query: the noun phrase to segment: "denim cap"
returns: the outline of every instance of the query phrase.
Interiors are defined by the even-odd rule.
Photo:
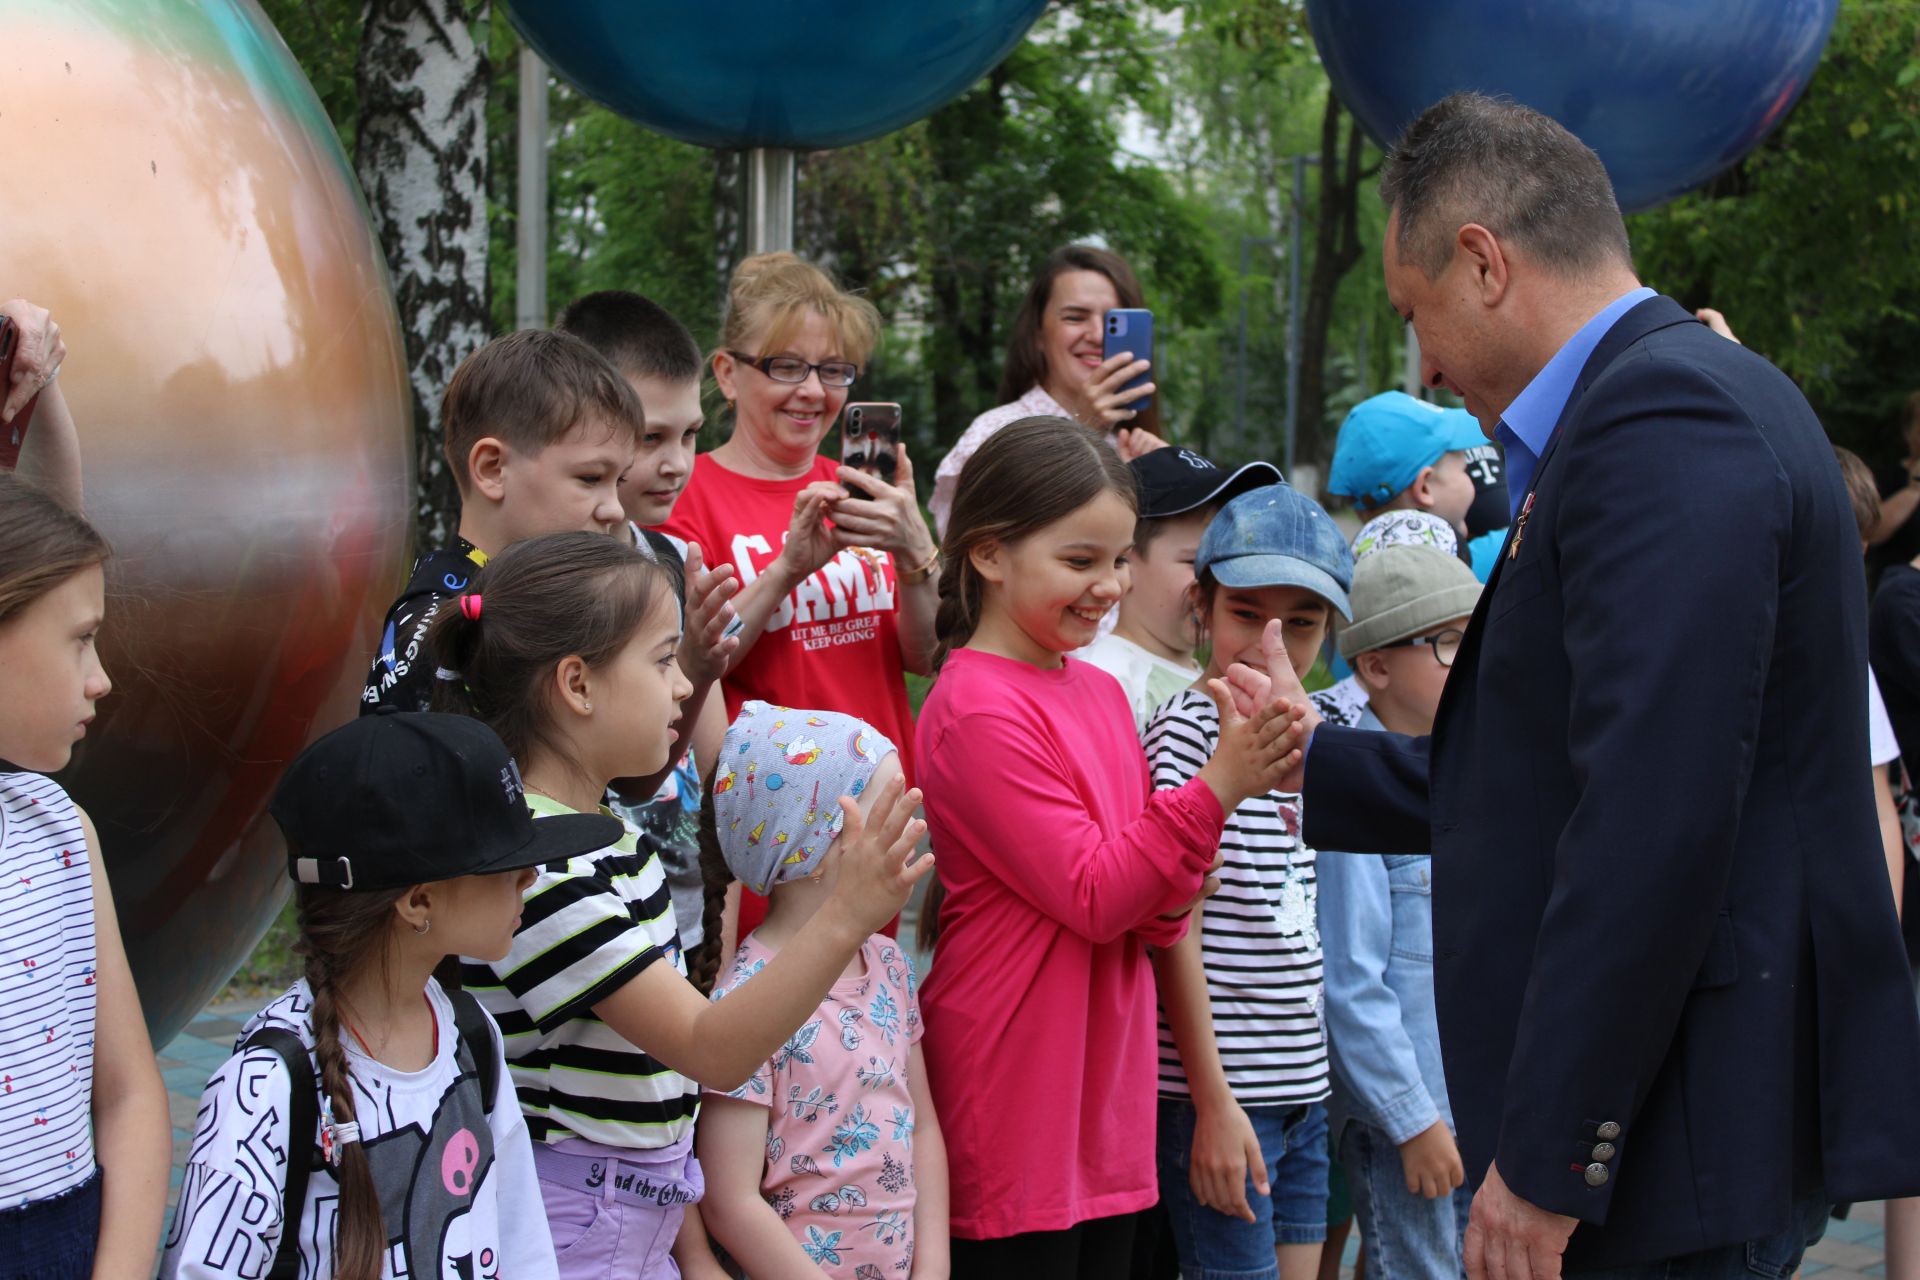
[[[1483,587],[1469,567],[1457,558],[1430,546],[1398,545],[1383,548],[1363,559],[1355,568],[1352,584],[1353,621],[1338,632],[1339,654],[1350,662],[1357,654],[1423,633],[1443,623],[1472,615]]]
[[[1323,507],[1290,486],[1272,485],[1245,493],[1227,503],[1209,524],[1201,539],[1195,561],[1195,575],[1209,571],[1218,584],[1232,588],[1301,586],[1322,596],[1344,618],[1352,617],[1348,594],[1355,565],[1345,537]]]
[[[893,742],[859,718],[833,712],[784,708],[761,701],[748,701],[726,734],[712,784],[719,846],[730,872],[753,892],[765,895],[772,885],[811,875],[840,833],[846,816],[837,801],[843,796],[858,798],[881,761],[897,750]]]
[[[1328,475],[1327,491],[1350,498],[1363,511],[1378,508],[1411,486],[1424,468],[1434,465],[1445,453],[1472,449],[1489,443],[1476,420],[1464,410],[1444,409],[1399,391],[1388,391],[1361,402],[1349,414],[1341,427]]]

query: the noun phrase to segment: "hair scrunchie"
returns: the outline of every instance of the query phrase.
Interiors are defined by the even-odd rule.
[[[476,592],[462,593],[459,599],[460,609],[462,614],[467,620],[476,622],[480,620],[482,612],[482,595]]]

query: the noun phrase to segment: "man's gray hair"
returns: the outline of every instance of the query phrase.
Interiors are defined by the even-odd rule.
[[[1398,258],[1416,266],[1430,279],[1440,275],[1452,257],[1459,227],[1476,222],[1552,271],[1572,276],[1610,265],[1632,266],[1628,238],[1610,180],[1597,154],[1551,117],[1515,102],[1474,93],[1456,93],[1431,106],[1407,128],[1387,154],[1379,188],[1390,213],[1398,213]]]

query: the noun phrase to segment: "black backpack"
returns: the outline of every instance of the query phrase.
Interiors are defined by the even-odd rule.
[[[269,1048],[280,1057],[290,1076],[290,1156],[283,1196],[282,1232],[276,1257],[264,1280],[299,1280],[299,1225],[310,1174],[324,1164],[318,1139],[320,1079],[310,1052],[296,1034],[281,1027],[267,1026],[254,1031],[240,1046],[240,1053],[255,1048]],[[444,990],[453,1008],[459,1039],[474,1064],[482,1092],[484,1113],[491,1115],[498,1086],[498,1055],[492,1022],[475,997],[466,990]],[[297,1134],[310,1134],[306,1159],[297,1158]]]

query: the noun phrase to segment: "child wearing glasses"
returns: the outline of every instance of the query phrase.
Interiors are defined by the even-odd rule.
[[[1325,951],[1326,1023],[1332,1045],[1333,1093],[1329,1108],[1335,1150],[1344,1168],[1371,1271],[1398,1280],[1457,1280],[1470,1199],[1454,1135],[1442,1067],[1434,1003],[1429,855],[1373,857],[1321,851],[1317,918]],[[1454,556],[1428,546],[1399,545],[1361,557],[1352,575],[1352,623],[1338,634],[1340,652],[1353,666],[1349,695],[1314,694],[1315,704],[1330,722],[1413,735],[1430,734],[1444,686],[1481,588],[1471,569]]]
[[[1152,956],[1160,991],[1158,1153],[1159,1184],[1183,1274],[1312,1280],[1327,1229],[1327,1048],[1322,1026],[1321,949],[1315,918],[1315,854],[1302,842],[1300,797],[1269,790],[1235,806],[1220,838],[1219,889],[1203,902],[1186,937]],[[1291,487],[1274,484],[1229,500],[1207,528],[1196,551],[1194,597],[1211,657],[1201,679],[1158,707],[1144,733],[1154,788],[1179,787],[1194,778],[1220,739],[1219,716],[1204,682],[1222,678],[1234,663],[1269,671],[1269,660],[1289,662],[1301,677],[1313,666],[1334,615],[1348,616],[1353,561],[1345,538],[1323,508]]]
[[[733,413],[733,431],[724,443],[697,458],[685,493],[660,525],[664,532],[701,545],[711,565],[731,564],[742,586],[733,603],[741,624],[738,646],[723,680],[727,721],[751,699],[855,715],[900,746],[901,764],[911,785],[913,727],[903,672],[932,672],[937,546],[921,515],[906,449],[898,448],[893,481],[840,467],[837,444],[822,450],[878,337],[879,316],[869,301],[841,290],[826,273],[788,253],[770,253],[742,261],[731,282],[719,349],[710,358],[715,381]],[[725,725],[703,722],[693,745],[703,770],[712,771],[719,743],[708,736]],[[744,894],[738,932],[743,937],[764,919],[764,899]],[[845,487],[852,477],[866,497]]]

